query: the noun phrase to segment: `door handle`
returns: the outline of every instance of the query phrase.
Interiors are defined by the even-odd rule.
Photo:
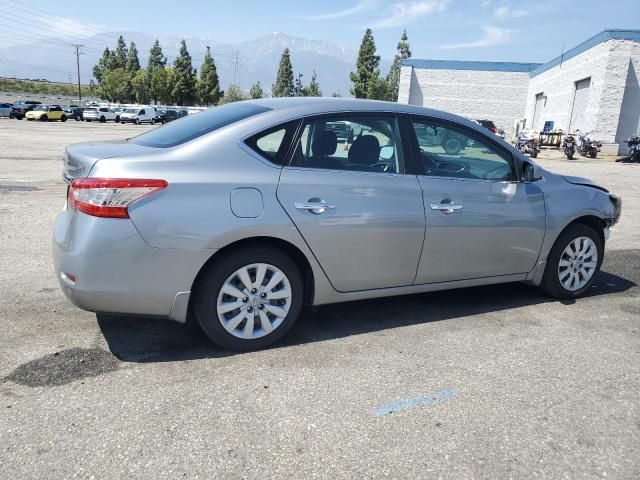
[[[328,204],[323,200],[320,201],[295,202],[295,208],[301,210],[307,210],[314,214],[320,214],[325,213],[326,210],[331,209],[335,209],[337,205]]]
[[[436,210],[440,211],[445,214],[450,214],[455,212],[456,211],[463,209],[463,206],[461,205],[452,204],[448,203],[444,203],[436,204],[432,203],[430,206],[432,210]]]

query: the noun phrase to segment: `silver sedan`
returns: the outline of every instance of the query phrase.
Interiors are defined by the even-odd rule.
[[[293,98],[239,102],[192,115],[124,141],[83,143],[68,147],[64,159],[64,176],[68,184],[68,199],[54,226],[54,264],[62,290],[74,304],[89,311],[168,317],[179,322],[196,321],[216,345],[239,350],[263,348],[281,339],[297,320],[303,306],[489,284],[520,281],[536,285],[552,296],[569,299],[587,292],[603,260],[605,241],[622,208],[619,198],[586,179],[561,176],[545,171],[495,135],[460,117],[420,107],[362,100]]]

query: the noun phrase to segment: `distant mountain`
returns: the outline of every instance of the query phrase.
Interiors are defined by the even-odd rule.
[[[236,80],[243,90],[248,90],[253,83],[259,80],[265,91],[269,91],[275,78],[281,54],[284,48],[289,48],[295,75],[302,72],[305,85],[310,79],[314,69],[317,73],[318,81],[325,96],[336,92],[348,97],[350,85],[349,74],[355,67],[357,49],[327,41],[303,39],[275,32],[252,40],[235,44],[219,42],[210,38],[170,36],[158,37],[164,52],[171,64],[178,53],[181,39],[185,38],[195,68],[200,69],[208,44],[211,48],[223,89]],[[22,78],[40,78],[55,81],[76,81],[76,66],[75,51],[70,47],[65,47],[56,41],[43,40],[35,43],[0,48],[0,76],[14,76]],[[114,48],[118,36],[122,34],[128,45],[133,40],[136,44],[142,66],[146,65],[148,52],[156,37],[141,32],[110,32],[96,35],[81,43],[87,45],[81,58],[81,81],[86,84],[92,76],[92,68],[97,62],[104,47]],[[384,61],[381,70],[385,74],[390,64]]]

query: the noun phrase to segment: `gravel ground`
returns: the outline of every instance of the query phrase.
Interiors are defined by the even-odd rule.
[[[61,180],[61,156],[65,145],[79,141],[128,137],[149,127],[74,122],[42,124],[0,119],[0,332],[0,470],[3,478],[408,478],[640,478],[640,303],[638,299],[640,278],[640,166],[603,160],[563,160],[558,151],[544,151],[539,162],[550,170],[592,178],[623,197],[623,217],[609,241],[604,267],[589,296],[572,302],[557,302],[520,283],[327,306],[303,316],[283,345],[264,351],[238,355],[213,348],[199,332],[159,319],[98,316],[72,307],[60,292],[52,271],[49,245],[52,221],[64,202],[65,188]]]

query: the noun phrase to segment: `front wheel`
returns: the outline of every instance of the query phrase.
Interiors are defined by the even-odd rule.
[[[105,123],[106,121],[105,117],[103,116],[101,116],[99,120],[101,123]]]
[[[155,125],[156,121],[155,123],[155,119],[151,119],[150,123],[152,124],[150,125]]]
[[[115,123],[119,123],[120,121],[120,116],[116,116],[115,119]]]
[[[64,114],[60,119],[61,121],[62,122],[66,122],[67,118]]]
[[[47,116],[45,115],[44,115],[39,119],[44,122],[48,122],[49,120]]]
[[[140,123],[141,123],[139,118],[136,118],[135,123],[136,125],[140,125]]]
[[[549,255],[541,286],[549,295],[558,298],[574,298],[582,295],[589,289],[602,263],[604,252],[604,244],[601,236],[591,227],[581,224],[574,224],[566,229],[557,239]]]
[[[592,150],[590,154],[591,158],[595,159],[597,156],[597,150],[593,149]]]
[[[251,248],[240,248],[205,267],[194,293],[193,312],[195,318],[209,338],[220,347],[235,350],[246,351],[264,348],[280,340],[291,328],[299,316],[303,302],[303,283],[301,274],[296,264],[285,254],[279,250],[269,246],[259,246]]]

